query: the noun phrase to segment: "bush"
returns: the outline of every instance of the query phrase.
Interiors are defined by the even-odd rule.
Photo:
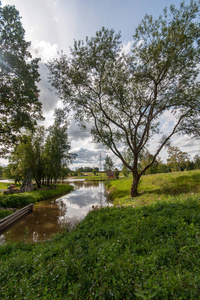
[[[69,192],[74,189],[73,188],[73,187],[69,185],[58,185],[56,189],[41,190],[41,189],[30,192],[15,194],[4,195],[0,195],[0,207],[7,208],[11,207],[14,208],[20,208],[25,206],[31,203],[33,203],[41,201],[58,196],[62,195]]]
[[[2,219],[13,213],[13,211],[9,210],[0,210],[0,219]]]

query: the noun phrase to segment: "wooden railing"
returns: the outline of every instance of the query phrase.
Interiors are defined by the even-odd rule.
[[[28,213],[33,210],[33,204],[30,204],[21,209],[6,217],[2,219],[0,219],[0,232],[13,223]]]

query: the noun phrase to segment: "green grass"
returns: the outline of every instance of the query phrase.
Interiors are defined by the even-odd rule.
[[[166,202],[135,208],[130,206],[126,208],[104,208],[98,211],[92,211],[87,216],[71,233],[65,232],[56,236],[53,240],[38,244],[7,244],[0,247],[0,272],[1,280],[0,299],[61,299],[175,299],[199,299],[200,287],[200,202],[195,199],[189,198],[184,201]]]
[[[0,219],[2,219],[13,213],[13,211],[11,210],[0,210]]]
[[[14,184],[14,182],[0,182],[0,190],[8,189],[6,188],[12,184]],[[17,184],[16,186],[15,184],[16,188],[18,188],[22,185]]]
[[[1,280],[0,293],[0,299],[116,299],[131,299],[198,300],[200,293],[200,218],[199,171],[180,173],[144,176],[140,186],[140,195],[137,200],[129,198],[130,178],[126,180],[113,181],[109,184],[115,189],[115,195],[123,195],[122,202],[132,204],[126,207],[109,207],[98,210],[92,211],[70,233],[66,231],[43,243],[10,243],[0,246],[0,276]]]
[[[135,206],[140,205],[146,205],[154,202],[161,201],[169,199],[175,199],[184,197],[190,195],[194,193],[200,195],[200,171],[198,170],[196,171],[189,171],[181,172],[150,175],[143,176],[140,181],[138,190],[139,196],[135,198],[130,198],[130,194],[132,179],[131,175],[127,178],[126,178],[108,182],[108,187],[110,191],[110,197],[115,205],[131,205]]]
[[[107,180],[107,176],[106,173],[98,173],[95,175],[92,173],[88,173],[88,175],[86,176],[83,175],[83,176],[76,177],[79,179],[85,179],[87,181],[103,181]]]

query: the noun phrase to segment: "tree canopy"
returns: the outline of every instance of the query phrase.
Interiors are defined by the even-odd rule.
[[[44,126],[38,126],[34,133],[29,132],[25,132],[19,144],[15,146],[9,158],[10,163],[9,165],[12,176],[18,181],[25,177],[28,170],[31,169],[31,173],[36,182],[38,187],[41,187],[42,183],[46,182],[48,186],[54,181],[55,186],[59,177],[61,178],[68,166],[76,157],[76,153],[70,153],[71,146],[68,137],[67,128],[68,130],[68,121],[67,123],[65,112],[60,109],[56,109],[54,115],[54,124],[45,131]]]
[[[137,189],[140,178],[151,165],[155,162],[156,158],[164,146],[167,146],[172,136],[178,133],[186,133],[196,137],[200,136],[199,118],[200,104],[199,66],[200,58],[199,38],[200,34],[199,23],[199,2],[191,1],[189,5],[181,4],[179,9],[172,5],[164,10],[162,15],[155,21],[152,16],[146,15],[133,36],[133,45],[130,53],[126,54],[120,40],[120,34],[115,34],[114,30],[102,28],[94,37],[88,38],[84,41],[75,41],[70,56],[61,53],[60,57],[49,62],[50,78],[52,84],[57,90],[65,105],[66,109],[72,109],[75,117],[82,126],[89,129],[94,141],[106,145],[122,162],[133,174],[133,182],[131,190],[131,197],[138,195]],[[160,135],[160,140],[152,157],[141,170],[139,166],[139,156],[147,147],[155,133]],[[160,118],[169,110],[174,117],[174,124],[163,135],[159,122]],[[127,162],[125,154],[128,150],[131,154],[132,160]]]
[[[167,164],[173,172],[174,171],[181,171],[187,168],[187,164],[189,164],[189,158],[187,153],[185,152],[183,152],[177,147],[170,146],[168,149],[168,153]]]
[[[107,155],[105,159],[104,167],[104,171],[112,171],[114,168],[114,163],[112,159],[112,158]]]
[[[0,155],[4,155],[8,152],[8,148],[16,142],[22,128],[33,129],[38,119],[42,119],[41,109],[42,105],[38,98],[39,96],[39,91],[37,85],[40,79],[39,78],[38,65],[39,59],[31,59],[31,55],[28,49],[30,43],[25,40],[25,32],[21,23],[19,13],[14,6],[2,6],[0,1]]]

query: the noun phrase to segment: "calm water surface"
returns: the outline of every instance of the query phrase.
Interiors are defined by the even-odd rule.
[[[2,234],[0,236],[0,244],[1,244],[9,240],[14,241],[21,241],[25,239],[28,241],[34,241],[34,242],[46,240],[51,238],[51,236],[64,230],[68,225],[72,226],[85,217],[92,208],[92,206],[107,206],[109,205],[106,200],[106,191],[104,182],[75,181],[68,183],[74,186],[75,190],[68,194],[59,198],[47,200],[34,205],[33,211],[11,226]]]

